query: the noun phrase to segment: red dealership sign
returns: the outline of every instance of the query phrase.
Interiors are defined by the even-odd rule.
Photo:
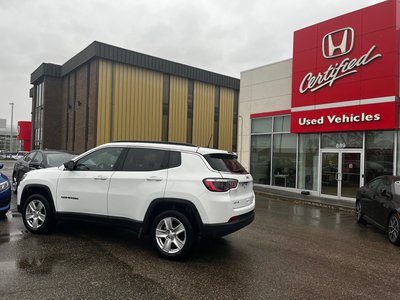
[[[18,134],[17,139],[21,141],[23,141],[23,150],[26,151],[30,151],[31,149],[31,121],[19,121],[18,124]]]
[[[398,128],[399,64],[399,17],[400,6],[398,0],[389,0],[297,31],[294,35],[291,124],[291,132],[302,132],[386,129]]]

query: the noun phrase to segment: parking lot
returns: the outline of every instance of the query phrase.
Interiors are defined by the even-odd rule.
[[[168,261],[159,257],[148,239],[138,239],[132,232],[120,228],[72,222],[59,223],[53,233],[46,235],[34,235],[26,231],[19,213],[10,212],[6,218],[0,219],[0,298],[7,299],[40,298],[44,299],[65,298],[105,298],[165,299],[169,298],[186,299],[300,299],[317,299],[326,298],[343,299],[362,298],[369,299],[398,298],[400,269],[396,263],[400,254],[400,248],[392,245],[382,232],[369,226],[357,225],[352,214],[328,209],[305,206],[264,198],[257,198],[256,220],[249,226],[233,234],[217,240],[202,240],[196,243],[192,255],[182,262]],[[12,169],[12,162],[5,162],[6,166],[3,171],[9,176]],[[12,201],[12,210],[15,210],[15,195]]]

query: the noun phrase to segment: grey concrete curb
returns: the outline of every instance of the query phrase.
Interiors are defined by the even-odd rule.
[[[256,196],[258,196],[269,199],[276,200],[291,202],[295,204],[307,205],[310,206],[327,208],[335,210],[340,211],[351,213],[355,213],[355,209],[350,207],[337,204],[335,204],[324,202],[315,201],[298,198],[288,197],[262,191],[254,191]]]

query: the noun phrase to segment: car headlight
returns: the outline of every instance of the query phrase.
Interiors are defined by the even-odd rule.
[[[4,181],[6,182],[0,183],[0,192],[1,192],[9,188],[10,185],[8,181]]]

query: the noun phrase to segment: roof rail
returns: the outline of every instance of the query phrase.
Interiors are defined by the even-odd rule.
[[[111,143],[118,143],[127,142],[142,143],[159,144],[175,145],[186,146],[196,147],[196,145],[189,143],[172,142],[166,141],[154,141],[136,140],[120,140],[116,141],[109,142]]]

